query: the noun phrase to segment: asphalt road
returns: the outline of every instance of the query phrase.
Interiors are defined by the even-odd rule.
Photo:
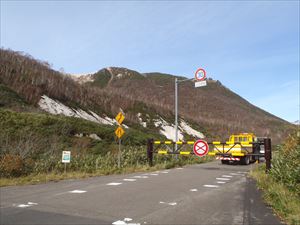
[[[123,175],[106,176],[79,180],[70,180],[43,184],[1,188],[1,224],[112,224],[116,225],[135,224],[177,224],[181,225],[188,224],[222,224],[245,225],[268,224],[272,225],[281,224],[279,220],[273,215],[271,209],[264,204],[261,198],[261,194],[257,189],[253,180],[247,177],[247,173],[252,166],[230,165],[221,165],[219,161],[205,164],[196,165],[150,173],[138,173]]]

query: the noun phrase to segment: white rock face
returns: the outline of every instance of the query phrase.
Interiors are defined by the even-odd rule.
[[[165,120],[160,117],[159,119],[155,120],[154,121],[154,125],[161,128],[159,132],[163,135],[168,139],[175,141],[175,132],[176,130],[175,125],[171,124],[171,125],[166,122]],[[183,140],[183,136],[182,132],[178,129],[178,140]]]
[[[161,127],[160,133],[165,136],[168,139],[175,141],[175,129],[176,129],[174,124],[170,124],[160,117],[159,119],[154,120],[154,125],[157,127]],[[181,119],[180,126],[178,126],[178,140],[184,140],[183,137],[183,133],[187,133],[189,135],[193,136],[197,138],[204,138],[205,136],[200,132],[192,128],[188,123]]]
[[[81,109],[74,109],[67,106],[58,101],[52,99],[45,95],[43,95],[38,103],[39,107],[45,111],[55,115],[62,115],[70,117],[75,117],[80,118],[94,122],[101,124],[109,125],[113,125],[117,124],[117,121],[108,117],[103,118],[98,115],[92,111],[87,112]],[[125,125],[123,125],[124,127],[128,129],[129,127]]]
[[[205,136],[200,132],[194,129],[190,126],[189,127],[188,123],[183,120],[181,120],[180,124],[181,130],[185,131],[187,134],[193,136],[197,138],[204,138]]]
[[[142,126],[146,128],[147,126],[147,122],[143,122],[143,121],[141,117],[141,115],[143,114],[139,113],[137,115],[139,121]]]
[[[90,73],[86,74],[71,74],[69,75],[71,79],[72,79],[80,84],[83,84],[87,82],[92,82],[94,81],[93,74],[94,73]]]

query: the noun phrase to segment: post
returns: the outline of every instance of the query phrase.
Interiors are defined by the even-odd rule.
[[[64,172],[66,175],[66,167],[67,163],[64,163]]]
[[[121,140],[119,137],[119,146],[118,159],[118,168],[122,167],[121,166]]]
[[[178,140],[178,79],[176,76],[175,81],[175,142],[179,141]],[[175,152],[177,152],[177,143],[175,143]]]
[[[265,152],[266,168],[266,173],[268,173],[271,168],[272,151],[271,148],[271,139],[269,138],[265,138],[264,141]]]
[[[153,165],[153,139],[148,139],[147,144],[147,155],[149,166],[152,167]]]

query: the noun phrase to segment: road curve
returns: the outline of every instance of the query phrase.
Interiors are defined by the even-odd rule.
[[[98,177],[79,180],[69,180],[44,184],[0,188],[1,202],[0,206],[1,212],[1,224],[110,224],[118,225],[136,224],[177,224],[181,225],[188,224],[250,225],[263,224],[276,225],[281,223],[272,213],[271,209],[264,204],[261,198],[261,194],[257,189],[253,180],[246,176],[253,165],[248,166],[234,165],[222,165],[217,161],[209,163],[147,173],[139,173]]]

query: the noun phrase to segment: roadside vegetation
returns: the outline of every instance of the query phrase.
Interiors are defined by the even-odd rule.
[[[265,174],[265,167],[264,165],[257,168],[251,172],[251,176],[257,180],[258,187],[263,190],[263,195],[265,200],[274,210],[278,216],[288,224],[293,225],[300,225],[300,154],[300,137],[295,133],[288,137],[284,144],[277,147],[273,154],[272,164],[272,168],[268,174]]]
[[[102,125],[76,118],[37,113],[19,113],[7,110],[0,110],[0,186],[47,182],[47,181],[74,178],[80,178],[94,176],[113,174],[126,173],[138,171],[150,171],[160,169],[166,169],[178,166],[195,163],[201,163],[211,159],[209,158],[199,159],[195,157],[189,157],[181,156],[176,160],[170,156],[155,156],[154,161],[156,165],[152,168],[148,167],[146,152],[146,144],[148,138],[162,139],[160,135],[143,132],[133,129],[126,129],[126,133],[122,139],[122,152],[121,169],[117,168],[118,152],[118,147],[116,138],[114,134],[115,127]],[[67,174],[64,173],[64,165],[61,161],[62,151],[71,151],[71,162],[67,166]]]

